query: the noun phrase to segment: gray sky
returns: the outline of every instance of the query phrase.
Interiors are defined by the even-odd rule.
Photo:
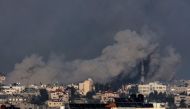
[[[142,0],[63,0],[56,0],[58,1],[46,0],[41,1],[37,0],[24,1],[26,0],[14,1],[5,0],[0,2],[0,71],[5,72],[11,71],[16,63],[20,62],[23,58],[32,54],[37,54],[46,58],[50,56],[53,53],[60,55],[65,54],[66,60],[83,59],[90,59],[100,55],[103,48],[113,42],[113,36],[119,31],[127,29],[131,29],[139,32],[143,27],[147,27],[156,33],[162,45],[171,45],[182,55],[182,61],[180,71],[180,77],[188,78],[190,69],[188,65],[190,64],[190,52],[188,49],[190,39],[189,35],[190,23],[190,0],[166,0],[162,1]]]

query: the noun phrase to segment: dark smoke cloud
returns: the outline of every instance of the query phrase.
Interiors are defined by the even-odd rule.
[[[11,72],[15,63],[20,63],[23,58],[32,54],[37,54],[43,57],[42,61],[46,63],[50,54],[54,53],[58,55],[66,55],[64,61],[72,61],[78,59],[86,60],[98,57],[101,53],[102,49],[113,43],[113,37],[117,32],[128,28],[136,31],[140,33],[142,27],[147,26],[159,36],[157,40],[161,41],[160,48],[161,53],[165,45],[173,45],[182,55],[184,60],[183,61],[180,74],[186,76],[190,70],[188,65],[190,64],[189,57],[190,52],[186,50],[189,43],[189,33],[190,24],[189,20],[190,16],[189,12],[190,8],[190,2],[183,0],[169,0],[163,1],[141,0],[109,0],[109,2],[106,0],[93,0],[75,1],[71,0],[65,1],[52,1],[48,0],[40,1],[35,0],[29,1],[7,1],[0,1],[0,71]]]
[[[96,81],[101,82],[107,82],[112,78],[118,76],[122,72],[126,73],[123,75],[131,75],[131,70],[135,68],[138,63],[142,60],[148,57],[150,53],[156,55],[160,55],[159,52],[154,52],[157,47],[158,47],[158,43],[153,40],[154,36],[151,32],[147,31],[143,31],[142,33],[138,34],[137,32],[129,30],[125,30],[117,33],[114,38],[114,43],[111,45],[109,45],[103,49],[101,55],[95,58],[87,60],[76,60],[69,62],[65,62],[61,57],[54,56],[47,61],[47,62],[42,60],[42,57],[35,55],[30,56],[25,58],[22,62],[15,65],[15,69],[8,76],[8,83],[12,82],[31,83],[49,83],[53,81],[58,81],[66,83],[69,83],[83,80],[88,78],[92,78]],[[174,76],[174,72],[176,69],[176,67],[180,61],[180,57],[179,54],[175,53],[174,48],[169,48],[166,56],[161,56],[158,58],[151,57],[150,61],[156,60],[160,62],[155,64],[160,67],[148,78],[156,80],[162,79],[163,80],[170,80]],[[155,65],[151,64],[150,68],[153,68]],[[134,74],[137,75],[139,74]]]

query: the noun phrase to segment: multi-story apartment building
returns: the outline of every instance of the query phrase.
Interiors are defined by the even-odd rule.
[[[89,92],[93,90],[93,80],[89,78],[89,79],[84,81],[83,83],[79,83],[79,92],[84,95],[85,95]]]

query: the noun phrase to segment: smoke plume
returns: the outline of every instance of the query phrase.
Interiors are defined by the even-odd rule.
[[[103,82],[107,82],[112,78],[118,76],[122,71],[127,75],[131,75],[132,71],[142,59],[150,58],[150,69],[146,75],[149,80],[166,80],[171,79],[175,74],[176,69],[181,60],[179,54],[175,52],[175,49],[171,47],[167,47],[166,52],[160,54],[159,45],[155,38],[155,34],[147,30],[140,33],[130,30],[125,30],[117,33],[114,37],[114,43],[108,46],[103,49],[101,55],[93,59],[84,60],[80,59],[74,60],[69,62],[64,60],[64,56],[58,56],[54,55],[50,57],[48,61],[44,61],[42,57],[35,54],[32,55],[23,59],[21,63],[16,64],[13,71],[8,74],[8,78],[7,83],[16,82],[20,82],[24,84],[35,83],[48,83],[52,82],[57,81],[65,83],[69,83],[78,81],[86,79],[90,77],[96,81]],[[134,76],[139,74],[134,73]]]

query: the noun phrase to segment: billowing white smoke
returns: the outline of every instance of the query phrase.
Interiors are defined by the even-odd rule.
[[[74,82],[86,79],[90,77],[97,81],[105,82],[110,80],[109,79],[116,76],[122,72],[126,75],[130,75],[132,69],[138,64],[141,59],[147,58],[151,53],[150,66],[150,72],[147,76],[154,80],[161,79],[171,79],[174,75],[176,67],[180,61],[180,55],[176,53],[173,48],[169,48],[165,56],[161,56],[156,49],[160,46],[155,42],[153,36],[148,32],[144,32],[140,34],[134,31],[128,30],[124,30],[126,31],[121,31],[116,34],[114,38],[114,44],[108,46],[102,50],[102,54],[98,57],[93,59],[87,60],[80,60],[80,59],[69,62],[64,61],[63,57],[54,56],[50,57],[50,58],[47,62],[43,61],[43,57],[34,54],[29,57],[27,57],[20,63],[16,64],[14,70],[9,73],[7,82],[20,82],[25,84],[34,83],[49,83],[53,81],[58,81],[66,83]]]

